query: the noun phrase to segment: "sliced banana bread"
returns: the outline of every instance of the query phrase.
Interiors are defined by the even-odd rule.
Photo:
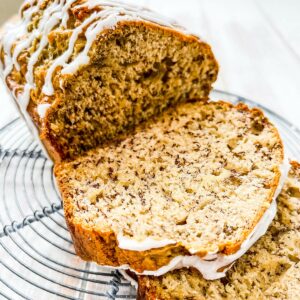
[[[283,145],[276,129],[259,109],[250,109],[244,104],[233,105],[223,102],[197,103],[184,103],[143,124],[127,135],[122,136],[119,140],[92,151],[85,156],[70,162],[64,162],[55,166],[55,175],[63,197],[66,220],[73,238],[76,251],[83,259],[95,261],[100,264],[118,267],[130,268],[139,273],[160,275],[174,268],[179,268],[197,261],[199,270],[205,271],[207,267],[215,271],[212,275],[206,274],[206,278],[212,279],[223,276],[224,269],[245,252],[258,237],[264,234],[275,215],[275,202],[270,206],[278,186],[281,173],[280,168],[283,162]],[[193,262],[188,261],[192,256]]]
[[[200,300],[237,299],[241,300],[268,299],[277,299],[281,300],[286,299],[295,300],[300,299],[300,164],[293,162],[289,175],[282,192],[278,198],[278,212],[276,218],[273,222],[268,231],[259,241],[256,245],[251,248],[246,255],[239,259],[226,276],[220,280],[212,281],[206,281],[196,269],[183,269],[174,271],[159,277],[151,277],[143,276],[139,277],[139,299],[152,300]]]
[[[34,122],[36,126],[30,126],[34,132],[38,128],[38,134],[53,159],[57,161],[76,156],[98,145],[146,119],[161,112],[167,106],[193,98],[206,100],[218,73],[218,66],[210,47],[198,38],[171,21],[144,8],[132,6],[114,1],[90,0],[26,0],[22,7],[20,21],[7,27],[1,41],[0,57],[2,68],[2,76],[16,101],[29,125]]]

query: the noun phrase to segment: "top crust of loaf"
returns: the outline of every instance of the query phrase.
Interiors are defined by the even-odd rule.
[[[276,129],[258,109],[249,109],[246,105],[240,104],[236,106],[223,102],[214,102],[203,104],[198,102],[179,105],[176,109],[170,109],[160,117],[141,126],[133,132],[116,143],[112,143],[89,153],[85,157],[55,166],[55,175],[62,193],[67,221],[72,234],[77,252],[82,258],[113,266],[128,264],[137,271],[155,270],[169,263],[172,258],[179,255],[190,255],[189,250],[197,248],[197,255],[204,256],[209,252],[229,254],[235,253],[242,243],[246,239],[269,206],[279,181],[281,164],[283,160],[283,145]],[[142,241],[148,237],[159,240],[176,240],[177,244],[141,252],[125,250],[118,247],[117,234],[135,240]],[[197,167],[202,170],[199,174]]]
[[[237,299],[241,300],[268,299],[298,299],[300,294],[300,235],[299,231],[300,217],[300,164],[296,162],[291,162],[292,167],[284,187],[278,199],[278,211],[277,216],[270,227],[267,233],[244,256],[237,261],[231,270],[229,270],[226,277],[219,280],[211,281],[204,280],[197,270],[191,269],[184,269],[171,272],[160,277],[151,277],[143,276],[139,277],[139,295],[138,299],[151,300],[180,300],[187,299],[196,300]]]
[[[6,83],[23,113],[29,114],[39,131],[40,136],[54,162],[77,156],[98,145],[158,113],[168,106],[193,98],[207,99],[213,83],[217,79],[218,65],[209,46],[198,38],[185,32],[182,28],[167,22],[163,25],[139,17],[126,19],[106,27],[96,36],[88,53],[89,61],[80,65],[79,68],[69,74],[63,74],[64,65],[58,65],[53,72],[52,81],[54,92],[47,94],[43,89],[47,83],[47,76],[57,58],[66,53],[73,33],[90,17],[109,7],[118,9],[118,2],[114,2],[109,6],[100,4],[108,1],[98,1],[99,5],[89,7],[91,1],[76,0],[62,17],[68,14],[69,18],[66,24],[58,24],[48,33],[48,43],[39,56],[30,75],[33,79],[28,105],[24,104],[27,100],[22,96],[26,88],[28,71],[28,61],[37,50],[44,32],[40,32],[28,47],[21,51],[16,62],[21,68],[14,67],[6,76]],[[12,45],[11,54],[25,41],[30,39],[42,20],[44,11],[47,17],[48,8],[53,4],[54,0],[45,0],[40,9],[34,14],[27,27],[28,31]],[[87,43],[86,32],[90,26],[85,26],[75,43],[72,53],[66,63],[68,65],[74,62],[79,57]],[[5,56],[5,42],[1,47],[1,60],[6,71]],[[43,117],[39,113],[40,104],[50,106]],[[27,2],[22,9],[22,19],[32,7]],[[124,9],[125,13],[120,13],[120,18],[126,16],[132,11]],[[106,20],[100,17],[94,24]]]

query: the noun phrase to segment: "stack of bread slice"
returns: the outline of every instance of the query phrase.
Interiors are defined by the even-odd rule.
[[[131,272],[139,277],[140,296],[149,299],[220,299],[232,291],[242,299],[245,295],[243,283],[235,285],[234,279],[227,276],[250,276],[254,266],[241,267],[250,254],[243,255],[263,236],[270,239],[274,226],[266,233],[276,214],[276,198],[280,192],[288,170],[284,157],[284,148],[277,129],[260,110],[241,104],[235,105],[221,101],[213,102],[207,98],[218,73],[218,65],[209,46],[198,38],[173,22],[146,9],[113,1],[91,0],[27,0],[21,10],[21,21],[8,28],[1,41],[2,76],[23,116],[55,163],[54,171],[62,196],[66,219],[78,255],[85,260]],[[268,296],[262,288],[258,287],[256,296]],[[297,168],[295,163],[290,178],[296,178]],[[267,251],[260,242],[255,247]],[[241,262],[230,269],[239,257]],[[294,291],[288,287],[284,295]]]
[[[265,233],[276,212],[276,205],[273,200],[279,192],[279,186],[283,161],[283,147],[276,128],[256,109],[252,110],[241,104],[234,106],[224,102],[214,102],[206,103],[197,102],[181,104],[166,111],[161,115],[143,124],[113,143],[109,143],[89,152],[83,157],[56,165],[55,174],[64,200],[65,214],[78,254],[85,259],[116,267],[128,268],[140,274],[161,275],[175,268],[195,266],[207,279],[215,279],[224,276],[224,271],[254,243],[259,237]]]
[[[138,299],[156,300],[191,299],[199,300],[232,299],[288,299],[290,300],[299,299],[300,295],[300,233],[299,229],[300,225],[300,164],[292,161],[290,172],[283,189],[277,200],[278,208],[277,215],[266,234],[241,258],[236,263],[227,273],[226,277],[213,281],[205,280],[198,271],[192,268],[178,270],[168,273],[160,277],[148,276],[142,276],[138,278],[139,286],[139,295]]]

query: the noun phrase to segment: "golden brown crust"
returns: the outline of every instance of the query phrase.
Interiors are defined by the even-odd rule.
[[[300,163],[296,161],[290,161],[290,163],[292,167],[295,171],[300,171]]]
[[[65,167],[64,163],[55,166],[55,176],[58,181],[64,203],[65,214],[68,225],[72,235],[77,255],[88,261],[93,261],[103,265],[119,266],[129,264],[131,268],[140,273],[146,270],[154,271],[168,264],[174,257],[182,255],[191,255],[187,249],[179,243],[167,246],[162,248],[145,251],[135,251],[125,250],[118,247],[117,237],[113,231],[109,232],[103,232],[85,226],[79,221],[74,218],[72,197],[66,183],[61,175]],[[219,252],[228,255],[233,254],[239,250],[242,243],[252,231],[268,207],[266,207],[259,212],[249,229],[245,231],[241,239],[233,243],[219,244]],[[257,108],[251,109],[244,104],[240,103],[236,105],[219,100],[218,104],[228,108],[235,108],[239,110],[251,113],[253,117],[258,117],[262,118],[264,123],[269,125],[269,120],[265,118],[263,112]],[[280,170],[278,168],[276,177],[273,182],[267,202],[271,203],[275,192],[277,188],[280,176]],[[280,147],[284,146],[276,128],[271,127],[277,137]],[[203,258],[207,253],[207,251],[199,251],[196,255]]]
[[[174,257],[180,255],[188,255],[188,252],[182,247],[178,245],[167,246],[160,249],[154,249],[146,251],[135,251],[125,250],[118,247],[117,239],[114,232],[99,232],[92,228],[86,227],[74,220],[73,211],[73,205],[70,200],[69,191],[65,187],[63,182],[59,181],[60,179],[59,173],[61,168],[63,168],[63,164],[61,165],[55,166],[54,173],[58,181],[58,185],[64,201],[65,218],[73,240],[75,251],[83,260],[96,262],[101,265],[113,266],[116,267],[130,263],[131,267],[138,272],[142,272],[145,270],[156,270],[165,265]]]
[[[147,277],[145,276],[139,276],[138,279],[138,284],[137,299],[140,300],[153,300],[157,299],[155,287],[151,285]]]
[[[58,163],[69,157],[65,150],[59,143],[52,129],[51,116],[57,112],[64,101],[68,101],[63,94],[56,92],[59,90],[59,86],[64,79],[69,77],[69,75],[59,75],[59,79],[55,78],[60,68],[58,68],[55,72],[53,77],[55,92],[53,96],[46,96],[41,91],[32,93],[27,111],[35,124],[40,134],[40,138],[43,144],[44,144],[49,155],[54,161]],[[104,30],[96,42],[101,43],[109,38],[115,30],[121,30],[125,26],[144,26],[149,29],[154,30],[162,30],[162,32],[175,36],[183,42],[192,43],[199,43],[200,48],[206,53],[214,66],[216,75],[218,72],[218,64],[209,45],[192,35],[187,35],[180,32],[180,31],[157,24],[144,21],[125,21],[118,23],[114,30],[108,29]],[[20,56],[18,60],[21,68],[21,72],[14,71],[7,77],[6,82],[10,90],[18,93],[22,91],[24,82],[20,78],[26,71],[27,57],[29,54],[27,53],[22,59]],[[88,15],[101,7],[90,10],[85,7],[81,8],[73,11],[74,17],[81,21]],[[44,103],[50,103],[51,107],[43,120],[41,120],[37,112],[38,105]],[[40,91],[40,85],[43,84],[44,78],[48,67],[46,65],[44,71],[35,72],[36,84]],[[211,88],[211,85],[202,100],[206,101]],[[212,84],[216,79],[216,77],[211,80]],[[50,32],[49,39],[53,38]],[[1,58],[3,61],[3,52]],[[25,6],[22,11],[26,10]]]
[[[119,23],[114,30],[121,28],[127,25],[139,26],[144,25],[144,26],[154,30],[162,30],[166,33],[171,33],[176,36],[183,41],[190,42],[198,42],[205,51],[209,53],[209,57],[213,62],[215,66],[217,75],[219,71],[219,65],[215,58],[211,48],[208,44],[196,37],[195,36],[182,34],[182,33],[171,28],[161,26],[158,24],[151,23],[143,21],[127,21]],[[51,158],[57,163],[62,161],[67,158],[55,139],[55,138],[51,133],[51,124],[49,120],[48,116],[46,116],[43,127],[39,127],[41,134],[41,139],[48,151]],[[55,102],[49,111],[48,115],[55,111],[64,100],[63,98],[57,98]],[[107,29],[101,34],[101,39],[104,40],[109,37],[113,30]],[[210,90],[209,90],[206,96],[200,100],[204,101],[208,101],[208,98]],[[36,116],[36,112],[30,116]],[[217,79],[215,78],[213,82]]]
[[[278,199],[278,214],[266,235],[256,244],[236,263],[234,268],[230,270],[226,277],[219,280],[211,281],[205,281],[197,270],[192,268],[187,271],[187,269],[177,270],[160,277],[146,276],[138,276],[138,300],[154,300],[191,299],[195,300],[212,299],[298,299],[299,291],[299,278],[300,274],[299,255],[299,217],[299,191],[300,163],[295,161],[290,161],[291,167],[288,178],[282,191]],[[188,293],[182,289],[187,287],[190,289]],[[265,273],[260,277],[258,276],[257,272]],[[298,191],[294,194],[289,190],[292,189]],[[184,276],[179,276],[181,272]],[[189,292],[193,293],[188,296]],[[176,290],[176,297],[174,294]]]
[[[267,207],[266,207],[260,211],[249,230],[245,231],[242,239],[233,244],[227,244],[219,247],[223,248],[223,253],[227,255],[233,254],[239,250],[242,244],[253,230],[267,209]],[[257,108],[254,108],[250,109],[246,104],[242,103],[238,103],[236,107],[238,109],[242,110],[246,112],[251,112],[254,116],[263,117],[265,123],[271,122],[264,116],[264,115],[263,111]],[[280,169],[278,167],[276,178],[272,185],[272,191],[268,199],[268,202],[271,203],[279,183],[281,175],[280,173]],[[284,148],[283,142],[277,129],[274,126],[273,130],[276,135],[280,145],[281,146],[283,150]],[[230,107],[234,107],[234,105],[230,103],[224,102],[223,103],[224,105],[228,105]],[[282,151],[282,156],[281,158],[283,161],[284,157],[284,151]]]

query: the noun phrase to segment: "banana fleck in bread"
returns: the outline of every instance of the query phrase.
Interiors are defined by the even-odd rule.
[[[151,300],[204,300],[237,299],[242,300],[267,299],[272,300],[277,299],[281,300],[285,299],[296,300],[300,299],[300,164],[293,162],[288,178],[282,191],[278,199],[278,212],[276,217],[266,234],[261,238],[257,244],[250,249],[246,255],[239,259],[225,277],[220,280],[208,281],[202,278],[201,274],[194,269],[183,269],[174,271],[159,277],[151,277],[143,276],[139,277],[139,295],[138,299]]]
[[[224,276],[222,271],[251,246],[251,236],[263,235],[275,214],[275,202],[272,206],[273,212],[269,210],[274,194],[278,187],[283,159],[283,145],[276,129],[259,109],[250,109],[244,104],[233,105],[223,102],[215,102],[203,103],[198,101],[193,103],[184,103],[141,125],[132,132],[122,137],[117,141],[104,145],[71,162],[64,162],[55,166],[55,175],[63,198],[66,219],[73,239],[76,251],[83,259],[94,261],[103,265],[130,268],[136,272],[146,274],[162,274],[173,268],[180,268],[187,264],[195,264],[195,259],[204,273],[207,267],[214,271],[212,275],[206,274],[206,279]]]
[[[26,0],[21,10],[21,20],[8,28],[2,38],[1,55],[2,77],[15,99],[29,125],[33,121],[39,132],[40,137],[51,157],[56,161],[77,156],[141,122],[158,113],[169,106],[192,98],[206,100],[218,73],[218,66],[210,47],[198,38],[172,22],[146,9],[128,5],[113,1],[89,0]]]

